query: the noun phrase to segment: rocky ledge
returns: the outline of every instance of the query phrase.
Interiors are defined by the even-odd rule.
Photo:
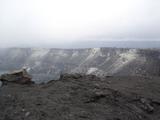
[[[9,73],[3,74],[0,76],[0,86],[2,86],[4,82],[6,84],[9,82],[23,84],[30,84],[34,83],[32,80],[31,74],[30,76],[27,71],[25,70],[27,69],[20,69],[22,70],[17,70]]]

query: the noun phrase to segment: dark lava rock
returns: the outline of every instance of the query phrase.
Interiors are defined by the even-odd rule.
[[[82,77],[82,75],[78,73],[72,74],[64,73],[66,74],[61,74],[60,76],[60,80],[67,79],[78,79]]]
[[[34,82],[30,80],[32,79],[31,76],[27,73],[28,72],[24,69],[16,71],[15,71],[11,73],[3,74],[0,76],[0,80],[2,81],[9,82],[13,82],[23,84],[29,84]]]
[[[141,77],[114,77],[105,78],[105,80],[101,80],[100,78],[94,76],[88,75],[83,76],[71,75],[64,76],[59,80],[50,82],[46,84],[40,85],[35,84],[28,86],[29,85],[14,84],[9,82],[8,84],[1,88],[0,93],[0,120],[37,120],[99,120],[159,120],[160,116],[160,78],[154,78],[150,79]],[[107,81],[111,81],[109,85]]]

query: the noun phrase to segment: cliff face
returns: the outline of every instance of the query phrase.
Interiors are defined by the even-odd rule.
[[[101,48],[79,49],[57,49],[23,48],[10,48],[8,49],[0,49],[0,68],[2,72],[5,71],[19,69],[23,67],[28,68],[29,73],[32,74],[34,81],[41,81],[54,79],[58,79],[60,73],[75,73],[94,74],[98,76],[113,75],[126,75],[124,76],[130,75],[134,76],[135,75],[149,75],[160,76],[160,50],[153,50],[145,49],[147,50],[137,49],[126,49],[128,48],[123,49],[119,48]]]

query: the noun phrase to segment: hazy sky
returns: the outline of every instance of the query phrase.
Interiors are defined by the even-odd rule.
[[[0,41],[1,45],[14,44],[35,44],[66,42],[66,43],[74,41],[87,40],[101,40],[105,41],[114,40],[160,40],[160,0],[0,0]]]

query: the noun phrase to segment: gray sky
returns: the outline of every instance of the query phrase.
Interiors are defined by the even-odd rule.
[[[101,40],[105,41],[116,40],[160,40],[160,0],[0,0],[0,41],[1,45],[26,44],[34,44],[65,43],[88,40]]]

